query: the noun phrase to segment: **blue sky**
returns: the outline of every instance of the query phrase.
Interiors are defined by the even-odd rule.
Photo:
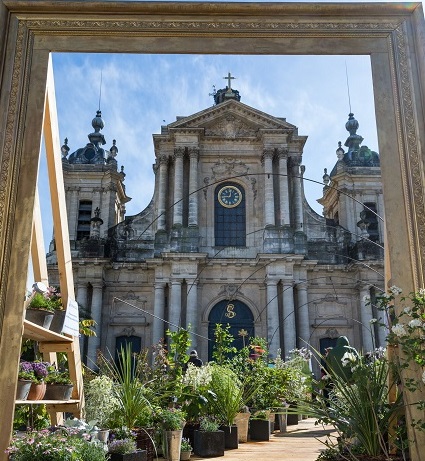
[[[360,125],[358,133],[364,137],[363,144],[378,152],[370,61],[367,56],[245,56],[213,55],[151,55],[73,54],[53,54],[57,104],[61,142],[67,137],[71,153],[88,142],[87,134],[92,131],[91,122],[99,106],[101,72],[102,84],[100,104],[105,125],[103,132],[106,139],[105,148],[109,149],[115,138],[119,149],[117,159],[119,166],[123,165],[127,174],[125,182],[127,193],[133,200],[127,204],[127,215],[135,214],[143,210],[152,198],[154,183],[152,167],[154,160],[152,133],[160,133],[161,125],[173,122],[177,116],[187,116],[212,106],[214,101],[209,95],[214,89],[225,88],[226,82],[223,78],[229,71],[235,78],[231,86],[239,91],[243,103],[277,117],[284,117],[298,128],[299,134],[308,136],[302,162],[306,166],[305,177],[321,182],[324,168],[331,169],[336,161],[335,151],[339,140],[345,143],[348,133],[344,126],[350,110],[348,97],[346,73],[347,67],[352,110]],[[320,214],[322,208],[315,202],[321,195],[322,187],[306,182],[305,187],[308,202]],[[49,211],[43,212],[46,242],[50,241],[52,229]],[[44,181],[40,181],[40,193],[46,204]],[[40,174],[43,177],[43,163]]]

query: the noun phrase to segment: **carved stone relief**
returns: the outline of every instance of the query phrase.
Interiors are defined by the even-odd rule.
[[[253,137],[256,136],[256,130],[254,130],[247,124],[241,120],[230,114],[228,114],[219,121],[213,126],[205,129],[205,136],[212,136],[223,137],[227,139],[233,139],[237,137],[245,137],[249,136]]]

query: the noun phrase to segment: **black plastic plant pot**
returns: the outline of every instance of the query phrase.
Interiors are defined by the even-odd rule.
[[[224,451],[225,441],[224,432],[220,430],[212,432],[200,431],[194,430],[194,451],[195,455],[202,457],[215,457],[224,456]]]
[[[270,424],[269,420],[252,419],[250,422],[250,439],[260,441],[268,441],[270,436]]]
[[[238,447],[238,428],[236,425],[228,426],[224,425],[218,428],[224,432],[225,442],[225,449],[237,449]]]

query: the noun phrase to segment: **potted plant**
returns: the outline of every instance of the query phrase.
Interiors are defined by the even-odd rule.
[[[185,414],[181,409],[173,408],[168,408],[160,410],[160,419],[163,430],[163,443],[164,457],[170,461],[179,461],[181,448],[182,434],[183,428],[185,424]]]
[[[181,445],[180,460],[182,461],[186,461],[190,459],[191,454],[192,450],[192,446],[188,438],[182,438]]]
[[[26,400],[30,391],[31,385],[36,379],[31,362],[21,361],[19,366],[17,387],[16,396],[16,400]]]
[[[108,452],[110,455],[110,461],[146,461],[146,451],[142,450],[137,450],[135,440],[131,438],[126,438],[124,439],[117,439],[110,442],[108,446]]]
[[[63,309],[62,300],[61,296],[54,287],[47,287],[40,283],[35,283],[33,287],[33,292],[29,299],[29,303],[26,310],[26,319],[31,322],[48,329],[50,328],[56,309]]]
[[[46,400],[69,400],[71,397],[73,388],[73,384],[70,378],[68,371],[59,371],[53,366],[48,369],[48,374],[45,379],[46,387],[46,392],[44,398]]]
[[[27,400],[43,400],[46,390],[46,385],[45,381],[44,381],[48,374],[48,369],[51,363],[38,361],[33,362],[21,362],[21,366],[25,367],[27,369],[32,368],[34,377],[33,377],[29,393],[28,392]]]
[[[211,409],[222,424],[223,425],[219,428],[225,432],[225,448],[230,449],[234,449],[238,448],[238,427],[235,423],[235,419],[238,414],[243,408],[248,400],[254,395],[258,386],[254,383],[249,384],[245,384],[239,379],[234,371],[225,366],[215,364],[212,368],[212,377],[210,385],[210,390],[216,396],[211,401]]]
[[[257,411],[251,416],[250,421],[250,436],[251,440],[268,441],[270,436],[270,428],[269,411]]]
[[[194,454],[201,457],[213,457],[224,456],[225,443],[224,432],[219,429],[219,424],[213,418],[203,417],[200,421],[200,429],[194,431]]]

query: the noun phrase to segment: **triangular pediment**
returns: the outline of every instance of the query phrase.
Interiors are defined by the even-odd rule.
[[[175,122],[168,125],[168,129],[174,131],[196,129],[203,129],[205,136],[222,137],[226,138],[247,137],[254,137],[258,135],[259,130],[275,130],[287,132],[295,132],[297,128],[283,119],[275,117],[253,108],[237,101],[230,100],[187,117],[181,117]]]

